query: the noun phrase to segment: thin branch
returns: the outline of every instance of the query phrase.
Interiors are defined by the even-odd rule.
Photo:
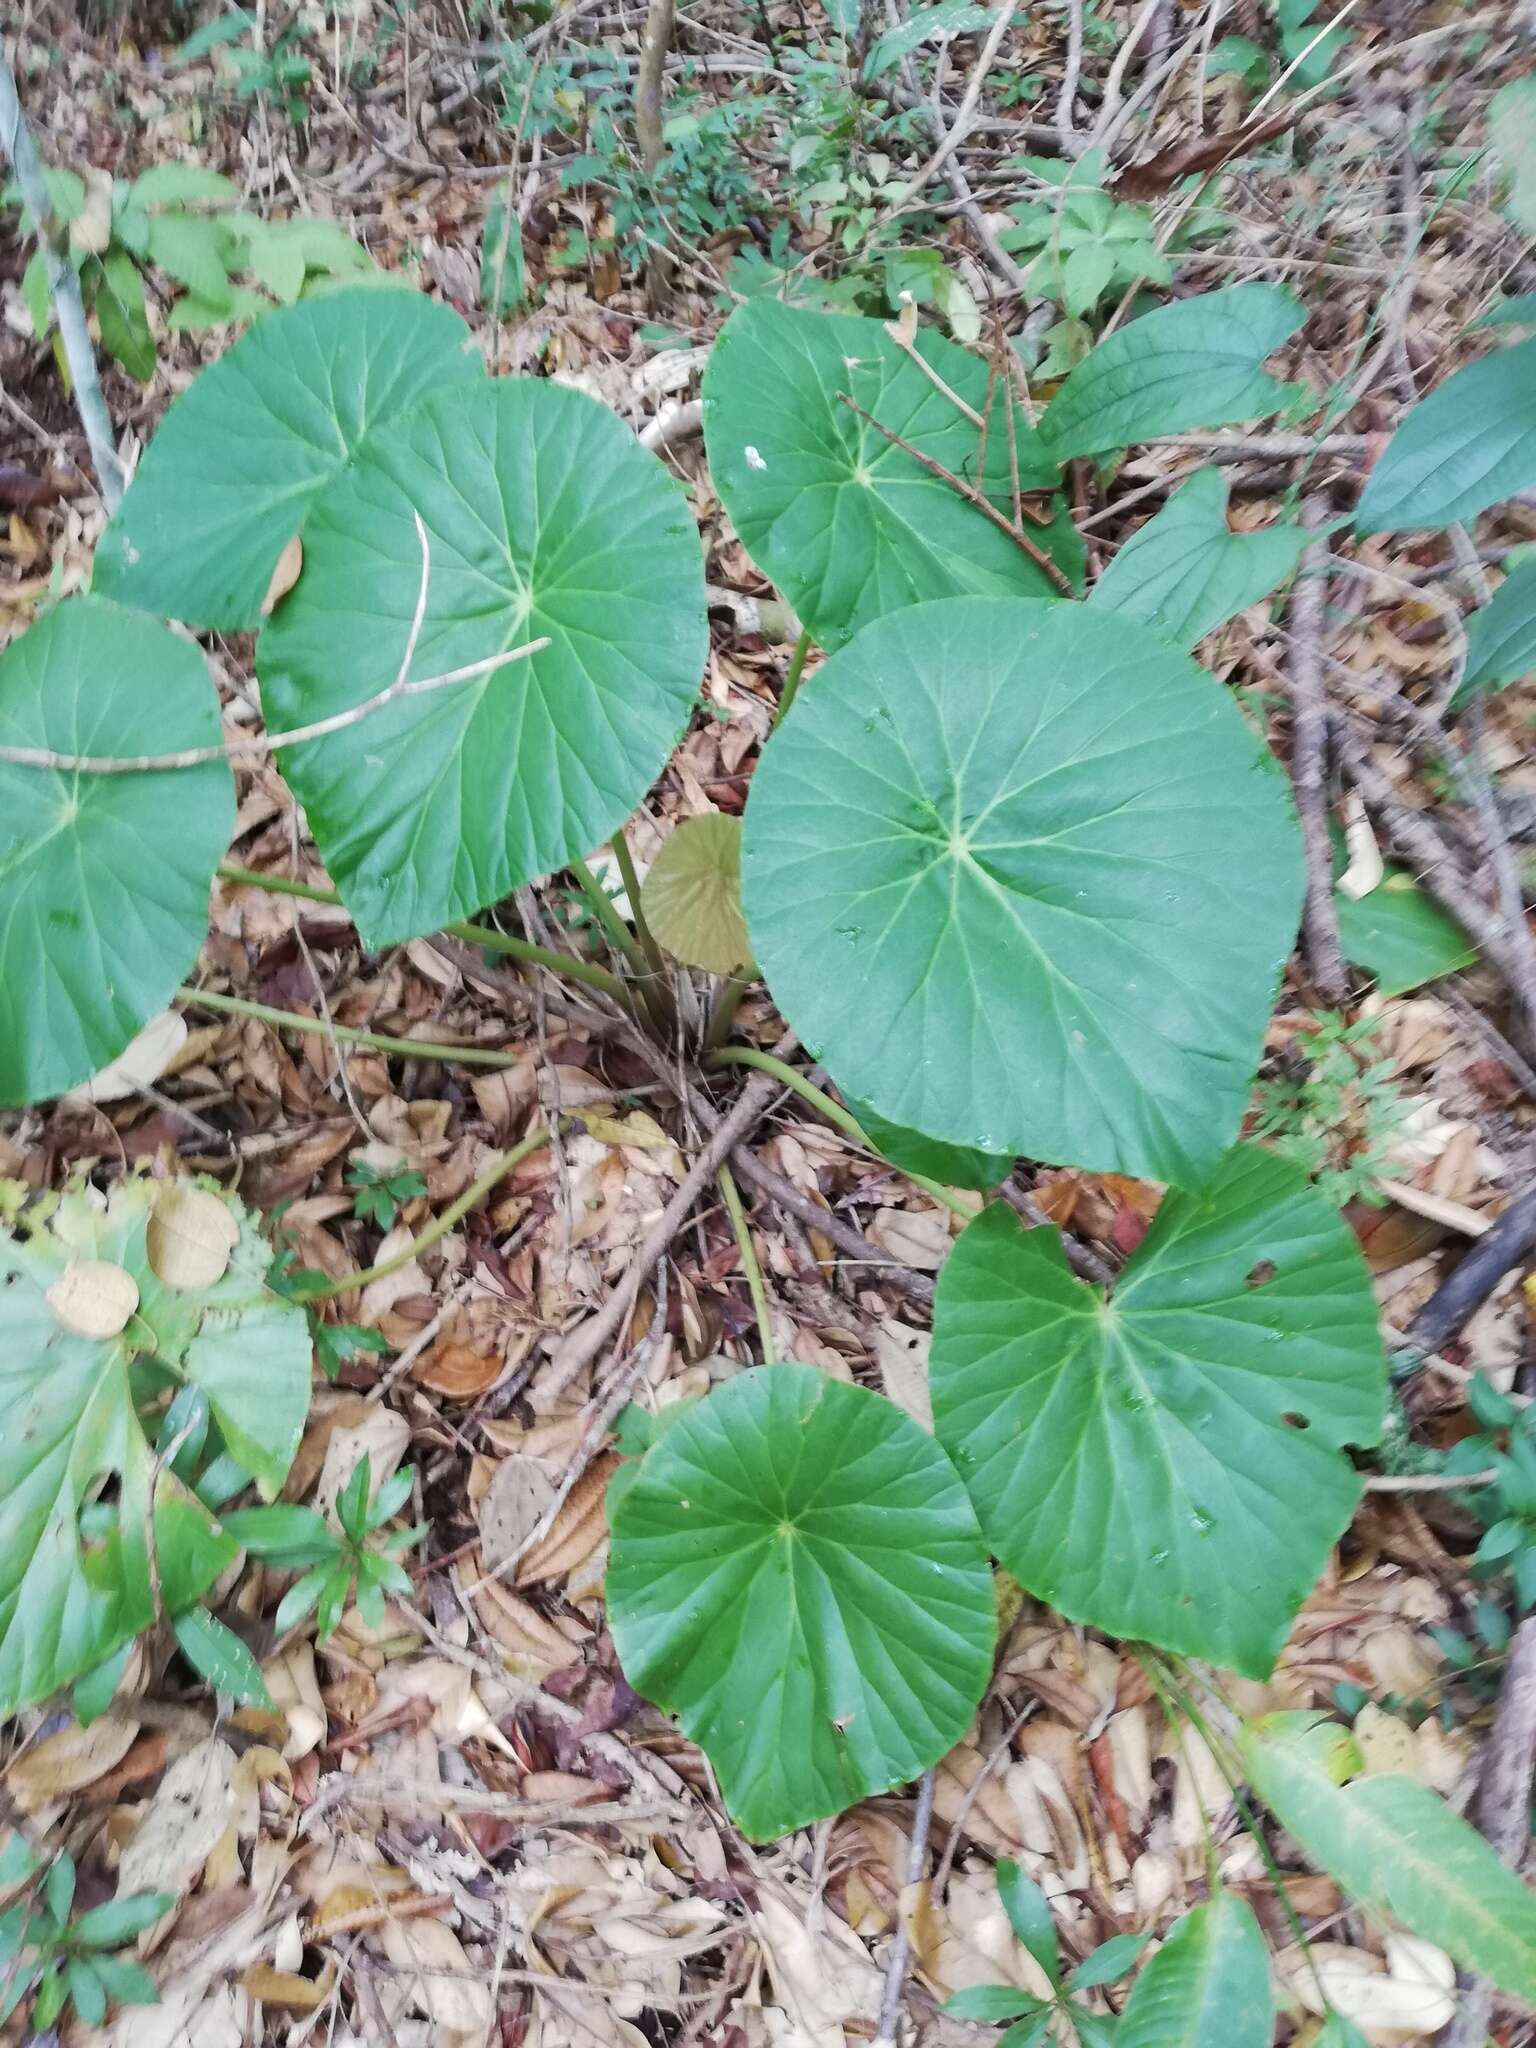
[[[1082,66],[1084,35],[1084,0],[1068,0],[1068,42],[1063,83],[1057,110],[1057,128],[1063,150],[1068,156],[1077,157],[1081,149],[1076,130],[1075,103]]]
[[[35,225],[78,410],[108,516],[116,512],[126,486],[89,334],[79,280],[67,252],[66,239],[53,222],[44,172],[20,104],[15,78],[8,64],[0,61],[0,156],[12,162],[24,205]]]
[[[1410,1343],[1423,1351],[1438,1351],[1457,1334],[1504,1277],[1536,1248],[1536,1189],[1529,1189],[1510,1204],[1443,1282],[1412,1322],[1407,1333]]]
[[[906,181],[890,205],[889,214],[898,214],[924,189],[929,180],[946,165],[970,132],[978,99],[1002,39],[1011,27],[1017,11],[1018,0],[1008,0],[1008,4],[1000,8],[974,64],[959,106],[949,127],[926,162]]]
[[[982,492],[909,443],[862,408],[847,393],[839,392],[837,398],[891,444],[899,448],[932,474],[948,485],[1000,530],[1047,575],[1048,579],[1067,597],[1074,595],[1069,579],[1048,554],[997,510]]]
[[[898,1902],[897,1923],[890,1950],[874,2048],[894,2048],[910,1960],[909,1894],[921,1883],[928,1852],[928,1837],[932,1822],[936,1779],[935,1769],[929,1768],[920,1781],[914,1812],[902,1896]]]
[[[1293,638],[1289,677],[1292,712],[1291,776],[1302,833],[1306,864],[1303,935],[1310,974],[1326,1005],[1337,1008],[1347,997],[1350,985],[1342,954],[1332,884],[1332,848],[1328,826],[1328,713],[1322,671],[1322,644],[1326,621],[1329,552],[1326,538],[1320,535],[1307,543],[1289,603]],[[1325,499],[1308,498],[1304,522],[1315,529],[1324,523],[1328,509]]]

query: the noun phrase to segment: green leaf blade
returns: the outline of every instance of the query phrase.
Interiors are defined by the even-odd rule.
[[[848,1093],[892,1123],[963,1147],[1198,1184],[1236,1134],[1301,901],[1302,865],[1293,812],[1278,769],[1215,681],[1139,626],[1080,606],[969,598],[919,606],[876,623],[824,665],[773,739],[754,776],[743,835],[743,901],[755,956],[784,1015]]]
[[[1409,411],[1368,478],[1354,517],[1358,535],[1437,528],[1469,518],[1536,481],[1536,341],[1535,337],[1483,358],[1458,371]]]
[[[1115,2038],[1118,2048],[1268,2048],[1273,2036],[1275,2007],[1268,1953],[1258,1921],[1247,1903],[1224,1891],[1182,1917],[1137,1979]]]
[[[1259,418],[1285,406],[1290,390],[1264,371],[1263,362],[1300,327],[1304,313],[1292,294],[1277,287],[1252,282],[1229,287],[1150,311],[1098,344],[1069,375],[1041,418],[1041,439],[1058,461],[1107,452],[1133,442],[1190,428]]]
[[[1467,662],[1460,693],[1503,687],[1536,670],[1536,559],[1529,559],[1512,569],[1489,603],[1475,612],[1466,622]]]
[[[616,1508],[608,1594],[614,1639],[629,1681],[679,1719],[710,1756],[737,1824],[753,1839],[768,1840],[916,1777],[963,1735],[987,1681],[996,1626],[990,1575],[972,1512],[955,1474],[931,1438],[901,1412],[867,1392],[802,1366],[778,1365],[743,1373],[708,1397],[657,1440]]]
[[[164,1006],[195,961],[207,928],[208,886],[234,826],[234,785],[227,763],[215,760],[186,770],[96,776],[0,763],[0,1104],[39,1101],[81,1084],[119,1055],[141,1027]],[[220,742],[217,698],[200,650],[150,621],[94,598],[69,598],[0,655],[0,745],[131,758]]]
[[[839,647],[862,626],[901,606],[965,594],[1052,598],[1056,588],[1027,555],[979,510],[840,401],[843,392],[886,428],[956,475],[974,477],[980,433],[876,320],[805,312],[763,298],[737,309],[715,345],[704,381],[705,429],[712,479],[749,554],[785,593],[811,634],[823,647]],[[989,402],[987,363],[923,328],[914,346],[937,375],[980,416]],[[994,392],[984,482],[988,498],[1005,517],[1013,516],[1005,394]],[[1020,414],[1015,417],[1020,484],[1025,492],[1057,489],[1059,469]],[[1063,514],[1035,535],[1075,585],[1081,584],[1082,549]]]
[[[1294,1167],[1254,1146],[1236,1147],[1203,1196],[1169,1193],[1109,1305],[1069,1271],[1056,1231],[1024,1229],[1006,1206],[992,1206],[963,1232],[939,1278],[930,1373],[936,1433],[964,1478],[993,1552],[1023,1586],[1073,1619],[1260,1677],[1269,1673],[1294,1616],[1361,1497],[1361,1481],[1340,1448],[1378,1436],[1387,1384],[1369,1277],[1354,1237]]]
[[[96,554],[94,587],[103,595],[195,625],[234,631],[256,626],[278,556],[302,525],[313,496],[345,466],[366,433],[449,384],[478,380],[484,373],[464,324],[451,309],[406,292],[358,287],[271,314],[206,371],[169,410]]]
[[[707,649],[703,556],[684,494],[609,410],[580,393],[539,379],[503,379],[444,394],[374,436],[311,511],[304,533],[305,573],[262,637],[257,656],[269,716],[292,727],[365,703],[393,683],[406,650],[421,577],[420,516],[430,544],[430,591],[411,676],[432,678],[547,636],[543,651],[472,680],[400,699],[355,725],[289,750],[284,769],[343,897],[370,948],[441,928],[586,853],[621,826],[662,768],[693,710]]]

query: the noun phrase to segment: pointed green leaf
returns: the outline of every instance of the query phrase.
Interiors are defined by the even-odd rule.
[[[543,651],[476,679],[400,699],[360,723],[286,752],[283,768],[337,885],[370,948],[438,928],[585,854],[624,823],[664,765],[695,704],[708,643],[702,550],[684,493],[607,407],[553,382],[509,378],[449,391],[372,436],[312,509],[304,529],[304,574],[261,638],[257,656],[268,717],[294,727],[365,702],[393,683],[406,649],[421,578],[420,516],[430,543],[430,594],[410,674],[429,679],[547,636]]]
[[[207,928],[209,884],[234,826],[234,786],[228,764],[217,762],[159,774],[92,775],[0,763],[0,1104],[37,1101],[81,1084],[118,1056],[193,966]],[[217,698],[200,650],[152,622],[95,599],[69,598],[0,654],[0,745],[130,758],[220,742]]]
[[[344,467],[364,434],[448,385],[480,379],[484,372],[465,325],[451,309],[410,293],[356,288],[271,314],[215,363],[170,407],[96,553],[95,588],[105,595],[197,625],[232,631],[256,626],[278,556],[302,525],[314,495]]]
[[[1474,613],[1466,622],[1467,661],[1461,692],[1500,687],[1518,681],[1536,669],[1536,558],[1524,560],[1509,573],[1489,603]]]
[[[740,902],[740,819],[720,814],[707,814],[686,819],[670,833],[643,881],[642,904],[647,923],[656,939],[676,960],[716,974],[729,974],[750,963],[751,953]]]
[[[894,1124],[983,1151],[1198,1183],[1236,1133],[1299,912],[1303,866],[1289,797],[1278,769],[1220,685],[1141,626],[1078,606],[969,598],[915,607],[876,623],[825,664],[765,751],[753,781],[743,839],[743,898],[756,958],[785,1017],[848,1092]]]
[[[149,234],[150,259],[210,307],[228,310],[232,303],[227,269],[223,260],[224,232],[220,224],[212,218],[168,212],[151,218]]]
[[[992,1551],[1025,1588],[1074,1620],[1263,1677],[1363,1491],[1342,1445],[1377,1440],[1385,1397],[1385,1369],[1369,1275],[1354,1236],[1296,1168],[1253,1145],[1235,1147],[1204,1194],[1169,1193],[1109,1301],[1071,1274],[1055,1229],[1026,1230],[1008,1207],[994,1204],[962,1233],[939,1277],[930,1372],[936,1434],[964,1477]]]
[[[1338,2012],[1333,2012],[1328,2017],[1311,2048],[1371,2048],[1367,2038],[1353,2022]]]
[[[996,1879],[1000,1898],[1014,1933],[1054,1986],[1060,1984],[1060,1956],[1058,1935],[1050,1906],[1039,1884],[1011,1858],[1001,1857],[996,1864]]]
[[[1346,960],[1372,975],[1383,998],[1400,994],[1470,965],[1477,959],[1477,950],[1459,926],[1426,895],[1409,872],[1389,867],[1377,887],[1364,897],[1354,900],[1336,891],[1334,899],[1341,946]]]
[[[106,1949],[120,1947],[151,1927],[177,1904],[175,1893],[153,1893],[143,1892],[113,1899],[83,1914],[71,1930],[74,1941],[83,1947]]]
[[[1123,545],[1090,593],[1089,604],[1141,619],[1172,645],[1188,649],[1221,624],[1277,588],[1293,571],[1309,538],[1300,526],[1280,522],[1253,533],[1233,533],[1227,526],[1227,483],[1219,469],[1199,470],[1172,494],[1163,508]]]
[[[243,1704],[271,1708],[272,1701],[255,1659],[246,1644],[228,1627],[197,1605],[172,1618],[173,1633],[182,1652],[197,1673],[217,1689]]]
[[[1364,1762],[1347,1731],[1310,1714],[1276,1713],[1246,1727],[1239,1738],[1243,1762],[1252,1788],[1317,1864],[1368,1910],[1389,1913],[1411,1931],[1439,1945],[1465,1969],[1480,1972],[1510,1995],[1536,2005],[1536,1898],[1520,1877],[1506,1867],[1477,1832],[1431,1791],[1408,1777],[1391,1773],[1354,1777]]]
[[[105,1987],[109,1998],[115,2004],[155,2004],[158,2000],[158,1990],[152,1977],[138,1964],[120,1957],[98,1953],[92,1956],[93,1968]]]
[[[941,2009],[946,2015],[958,2019],[992,2023],[1032,2017],[1039,2013],[1047,2002],[1014,1986],[1004,1985],[981,1985],[962,1989],[947,2000]]]
[[[615,1511],[607,1596],[614,1639],[629,1682],[679,1719],[714,1764],[728,1808],[749,1838],[768,1840],[912,1780],[962,1737],[988,1679],[996,1626],[990,1573],[964,1489],[933,1440],[894,1405],[807,1367],[785,1364],[742,1372],[659,1437]]]
[[[1149,1934],[1126,1933],[1114,1936],[1105,1941],[1071,1972],[1067,1984],[1068,1990],[1078,1991],[1115,1983],[1131,1970],[1150,1938]]]
[[[711,475],[745,549],[783,591],[818,642],[834,648],[872,619],[923,600],[972,593],[1052,597],[1056,590],[1023,550],[955,490],[839,401],[840,391],[888,429],[954,474],[975,480],[980,433],[876,320],[804,311],[757,298],[735,311],[712,351],[704,382],[705,424]],[[984,361],[923,328],[914,343],[924,362],[980,416],[988,405],[989,369]],[[985,489],[1004,517],[1013,516],[1004,392],[997,390],[987,439]],[[1015,433],[1021,487],[1027,492],[1056,489],[1059,471],[1017,410]],[[1063,513],[1051,529],[1030,529],[1076,582],[1081,574],[1081,548]]]
[[[91,1961],[81,1956],[69,1956],[65,1966],[69,1994],[80,2020],[88,2027],[95,2028],[101,2025],[105,2017],[107,2002],[106,1990]]]
[[[1118,2048],[1269,2048],[1274,2028],[1274,1997],[1267,1947],[1251,1907],[1224,1891],[1183,1916],[1137,1978],[1115,2038]]]
[[[101,281],[93,302],[103,344],[129,374],[142,383],[149,383],[155,374],[155,347],[148,325],[143,280],[132,258],[122,248],[110,248],[101,259]]]
[[[1467,519],[1536,482],[1536,339],[1499,350],[1457,371],[1407,414],[1369,476],[1354,517],[1358,535],[1436,528]]]
[[[265,1255],[252,1217],[225,1197],[242,1234],[228,1272],[213,1288],[171,1288],[158,1278],[150,1262],[148,1234],[156,1184],[135,1178],[116,1185],[104,1210],[79,1190],[67,1191],[45,1223],[23,1239],[0,1233],[0,1409],[10,1420],[0,1439],[0,1716],[8,1715],[101,1663],[154,1618],[147,1527],[155,1458],[138,1412],[133,1380],[149,1359],[157,1372],[204,1383],[214,1414],[231,1437],[245,1418],[253,1464],[279,1484],[298,1441],[308,1399],[309,1353],[303,1309],[264,1293]],[[164,1605],[173,1614],[192,1606],[239,1549],[171,1472],[161,1472],[156,1493],[155,1548]],[[285,1316],[293,1332],[286,1348],[267,1345],[255,1354],[250,1393],[229,1388],[203,1355],[207,1322],[220,1325],[220,1340],[238,1338],[234,1301],[254,1323]],[[122,1321],[116,1335],[84,1336],[62,1283],[109,1279]]]
[[[1015,1155],[989,1153],[936,1140],[888,1121],[863,1102],[850,1098],[848,1106],[877,1150],[894,1165],[909,1173],[920,1174],[947,1187],[987,1190],[996,1187],[1012,1170]]]
[[[1150,311],[1100,342],[1070,374],[1040,419],[1042,440],[1058,461],[1124,447],[1133,442],[1190,428],[1260,418],[1286,406],[1292,391],[1264,371],[1264,361],[1302,325],[1303,309],[1289,292],[1267,284],[1250,283],[1227,287]]]

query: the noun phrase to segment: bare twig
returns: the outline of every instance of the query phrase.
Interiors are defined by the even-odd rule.
[[[1068,40],[1063,83],[1057,110],[1057,126],[1062,148],[1067,155],[1075,157],[1082,152],[1076,130],[1075,103],[1082,67],[1084,36],[1084,0],[1067,0],[1068,14]]]
[[[8,64],[0,61],[0,157],[8,158],[14,167],[24,206],[35,224],[79,414],[107,513],[115,514],[125,486],[87,326],[79,280],[67,252],[65,240],[53,220],[43,170],[21,106],[13,72]]]
[[[1419,1349],[1435,1352],[1456,1335],[1503,1277],[1536,1247],[1536,1189],[1529,1189],[1515,1200],[1453,1270],[1409,1326],[1408,1340]]]
[[[635,93],[635,122],[642,164],[648,177],[654,179],[666,153],[663,117],[663,95],[665,63],[674,28],[675,0],[649,0],[642,39]],[[653,250],[647,261],[647,292],[653,306],[658,308],[667,295],[671,264],[665,254]]]
[[[475,679],[532,655],[550,644],[546,636],[488,658],[430,678],[407,681],[425,615],[430,575],[430,545],[420,514],[413,514],[422,551],[421,584],[406,646],[397,675],[387,687],[363,703],[298,728],[264,736],[150,756],[126,757],[63,754],[52,750],[0,746],[0,762],[61,772],[106,775],[170,772],[206,764],[213,761],[265,755],[354,726],[396,700],[422,694]]]
[[[889,208],[890,214],[899,214],[926,186],[929,180],[944,167],[970,133],[980,93],[1002,40],[1011,27],[1017,11],[1018,0],[1007,0],[1007,4],[1000,8],[976,59],[960,103],[947,132],[943,134],[929,158],[904,184]]]
[[[1320,536],[1307,543],[1290,600],[1293,640],[1289,677],[1292,711],[1291,774],[1307,862],[1303,930],[1309,970],[1319,992],[1329,1007],[1343,1003],[1350,984],[1342,956],[1332,885],[1332,849],[1328,827],[1328,716],[1322,671],[1322,646],[1326,620],[1329,551],[1326,539]],[[1305,506],[1305,523],[1314,528],[1323,525],[1328,509],[1325,499],[1312,497]]]
[[[932,1820],[935,1791],[935,1771],[931,1767],[921,1778],[913,1818],[903,1892],[898,1904],[897,1923],[891,1944],[874,2048],[894,2048],[910,1959],[909,1894],[921,1882],[928,1853],[928,1838]]]
[[[878,421],[847,394],[839,391],[837,398],[892,445],[899,448],[929,472],[951,487],[966,502],[982,513],[1045,573],[1050,581],[1066,596],[1073,595],[1069,579],[1048,554],[997,510],[980,490],[955,474]]]

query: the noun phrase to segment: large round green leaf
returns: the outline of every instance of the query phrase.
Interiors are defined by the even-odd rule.
[[[994,1189],[1013,1170],[1013,1155],[995,1155],[933,1139],[890,1122],[866,1104],[850,1097],[849,1108],[878,1152],[904,1172],[921,1174],[946,1186],[982,1190]]]
[[[983,513],[839,400],[842,392],[876,420],[956,476],[975,482],[982,437],[976,427],[877,320],[806,312],[761,298],[736,310],[714,346],[704,382],[706,438],[712,478],[747,552],[785,593],[816,640],[835,647],[868,621],[921,600],[970,593],[1054,596],[1050,579]],[[985,361],[924,328],[914,349],[978,416],[988,405],[989,370]],[[1005,394],[997,389],[986,437],[984,487],[995,508],[1011,519],[1013,502]],[[1060,471],[1016,409],[1015,437],[1020,485],[1025,492],[1056,489]],[[1029,529],[1076,584],[1081,580],[1082,548],[1063,510],[1049,529]]]
[[[422,574],[418,514],[430,542],[430,594],[410,676],[427,680],[547,635],[543,652],[470,681],[399,699],[353,726],[288,751],[283,766],[339,889],[369,945],[406,938],[465,915],[590,850],[624,822],[662,768],[694,705],[708,641],[699,537],[682,491],[605,406],[549,381],[506,379],[447,392],[373,436],[312,510],[304,531],[305,573],[257,648],[266,710],[275,723],[294,727],[362,704],[393,683],[407,645]]]
[[[94,582],[101,594],[202,627],[235,630],[257,625],[278,556],[301,527],[313,497],[347,463],[364,434],[450,384],[483,380],[483,366],[467,326],[450,308],[407,291],[354,286],[265,316],[172,404],[96,554]]]
[[[1223,688],[1139,624],[1077,606],[970,598],[921,606],[880,621],[823,666],[765,752],[751,789],[743,842],[743,900],[756,957],[785,1016],[846,1090],[892,1122],[963,1146],[1181,1182],[1200,1180],[1235,1135],[1299,912],[1304,872],[1284,778]]]
[[[30,1103],[78,1085],[119,1055],[143,1024],[164,1005],[195,960],[207,927],[209,883],[233,829],[236,802],[229,767],[216,761],[173,773],[100,775],[0,764],[0,1103]],[[125,759],[219,743],[217,698],[198,647],[144,618],[97,599],[73,598],[58,606],[0,655],[0,745]]]
[[[910,1780],[945,1754],[964,1734],[988,1679],[996,1624],[990,1574],[973,1513],[950,1463],[929,1436],[891,1403],[807,1367],[780,1365],[743,1373],[710,1396],[657,1439],[613,1514],[613,1560],[606,1583],[612,1632],[630,1683],[680,1719],[714,1764],[728,1808],[750,1838],[767,1840]]]
[[[69,1190],[43,1224],[24,1237],[0,1234],[0,1554],[0,1718],[7,1717],[101,1662],[155,1617],[154,1570],[167,1613],[195,1600],[236,1555],[237,1546],[170,1472],[160,1471],[138,1412],[170,1378],[202,1389],[225,1444],[274,1496],[297,1450],[308,1405],[311,1350],[304,1310],[266,1289],[271,1252],[242,1205],[204,1189],[197,1199],[214,1208],[221,1248],[201,1286],[165,1253],[169,1202],[186,1193],[185,1184],[119,1183],[104,1210],[87,1191]],[[155,1543],[153,1571],[147,1542],[153,1490]]]
[[[1294,1166],[1252,1145],[1235,1147],[1204,1196],[1170,1192],[1109,1302],[1072,1274],[1054,1229],[1025,1230],[1008,1207],[993,1205],[961,1235],[939,1279],[930,1370],[936,1433],[963,1475],[994,1553],[1028,1590],[1073,1619],[1260,1677],[1268,1675],[1294,1617],[1361,1497],[1361,1480],[1340,1447],[1377,1440],[1385,1397],[1385,1369],[1369,1276],[1354,1236]]]

